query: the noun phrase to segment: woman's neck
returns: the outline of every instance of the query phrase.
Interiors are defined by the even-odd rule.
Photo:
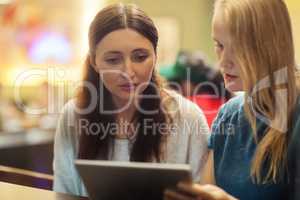
[[[124,139],[130,137],[132,129],[133,129],[134,121],[134,117],[137,109],[136,108],[136,104],[133,102],[128,103],[128,101],[122,101],[114,99],[113,100],[116,107],[119,111],[116,116],[116,122],[118,125],[118,132],[116,135],[117,139],[118,138]]]
[[[113,98],[113,101],[116,108],[118,112],[117,117],[122,117],[124,119],[128,119],[130,120],[133,116],[136,111],[136,101],[132,100],[129,102],[128,100],[124,100],[117,98]]]

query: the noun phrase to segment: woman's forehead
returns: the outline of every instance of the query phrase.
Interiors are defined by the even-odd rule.
[[[97,45],[96,50],[97,48],[97,52],[112,51],[121,51],[119,50],[126,51],[132,51],[135,49],[146,49],[150,50],[154,49],[152,44],[150,40],[149,40],[144,36],[136,31],[131,29],[119,29],[121,30],[116,30],[111,32],[104,37]]]

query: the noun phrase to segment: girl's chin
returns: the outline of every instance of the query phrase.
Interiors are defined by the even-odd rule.
[[[241,84],[229,83],[230,84],[225,84],[225,87],[228,91],[233,92],[238,92],[243,91],[242,85]]]

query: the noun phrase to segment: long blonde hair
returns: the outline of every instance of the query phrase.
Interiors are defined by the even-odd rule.
[[[253,180],[259,183],[276,182],[280,179],[286,170],[286,166],[288,139],[288,131],[291,127],[292,117],[297,98],[298,92],[296,84],[296,69],[294,47],[292,33],[291,22],[287,8],[283,0],[217,0],[215,6],[215,12],[222,12],[232,39],[232,44],[237,64],[240,68],[245,94],[245,99],[244,110],[253,130],[254,137],[258,147],[252,160],[251,173]],[[263,120],[268,125],[264,134],[258,133],[257,119]],[[263,167],[267,163],[268,168],[266,174],[262,175]]]

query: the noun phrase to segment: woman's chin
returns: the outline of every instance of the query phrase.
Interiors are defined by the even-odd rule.
[[[118,92],[114,95],[112,96],[114,96],[118,99],[124,101],[129,101],[129,102],[134,100],[136,96],[135,92],[133,91],[122,91],[122,90]]]

